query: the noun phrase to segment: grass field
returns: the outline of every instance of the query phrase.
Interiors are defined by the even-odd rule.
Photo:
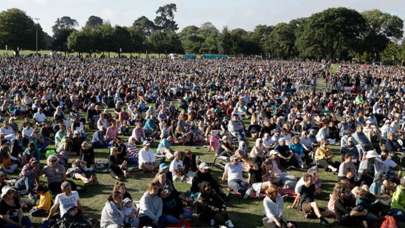
[[[95,186],[87,186],[84,192],[80,192],[81,203],[87,216],[95,218],[99,218],[103,207],[109,195],[116,180],[112,178],[109,174],[98,174],[99,185]],[[261,200],[246,200],[238,199],[233,197],[230,201],[228,211],[229,209],[230,216],[236,227],[243,227],[247,228],[254,227],[261,227],[261,221],[264,214]],[[139,200],[145,190],[147,185],[152,180],[152,175],[146,176],[140,172],[136,172],[127,179],[126,184],[128,189],[135,201]],[[284,215],[287,219],[297,223],[299,227],[309,227],[313,228],[322,227],[317,220],[311,220],[305,219],[302,213],[294,209],[288,209],[287,206],[291,204],[291,201],[286,201]],[[329,198],[330,193],[336,180],[336,176],[332,174],[321,171],[320,175],[322,180],[322,186],[323,192],[317,201],[321,207],[325,207]],[[190,150],[195,153],[204,161],[212,162],[214,158],[212,153],[208,152],[208,147],[197,147],[174,146],[174,150]],[[108,158],[108,149],[96,149],[96,160]],[[190,186],[184,183],[175,183],[179,191],[187,191]],[[317,89],[321,90],[325,88],[325,81],[319,78]],[[215,176],[220,176],[223,172],[217,169],[211,169]],[[300,178],[303,174],[303,172],[293,171],[290,173]],[[332,150],[337,154],[338,148],[333,145]],[[42,221],[38,219],[33,220],[37,225]],[[194,224],[194,227],[199,227],[199,224]],[[339,227],[333,224],[332,227]],[[252,146],[252,142],[248,144]]]

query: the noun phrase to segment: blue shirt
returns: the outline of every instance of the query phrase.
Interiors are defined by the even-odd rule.
[[[290,144],[289,147],[292,152],[297,155],[302,156],[304,155],[304,149],[302,145],[300,144]]]

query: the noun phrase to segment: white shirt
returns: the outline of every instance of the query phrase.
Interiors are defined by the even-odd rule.
[[[138,165],[140,169],[141,167],[141,165],[145,163],[151,163],[155,162],[155,156],[152,150],[151,149],[147,150],[144,149],[146,148],[142,148],[139,152],[138,159]]]
[[[45,121],[46,119],[46,117],[44,113],[40,112],[36,112],[33,117],[34,118],[36,122],[41,123]]]
[[[241,163],[239,162],[240,163],[232,164],[230,163],[226,164],[225,169],[227,171],[228,177],[228,182],[232,180],[243,180],[243,167]]]
[[[27,137],[28,138],[32,137],[33,131],[34,131],[32,127],[24,127],[22,131],[22,133],[23,137]]]
[[[264,198],[263,203],[264,208],[267,219],[268,217],[268,222],[274,222],[276,218],[277,220],[281,218],[283,214],[283,199],[282,197],[278,195],[275,202],[269,197],[267,196]]]
[[[170,164],[169,169],[169,171],[173,173],[174,175],[175,170],[184,169],[183,161],[182,160],[178,160],[174,159]]]
[[[62,193],[58,194],[55,198],[55,203],[58,203],[59,205],[60,215],[61,219],[65,213],[70,209],[78,206],[79,198],[80,200],[79,195],[77,191],[72,191],[70,195],[68,196],[64,193]]]
[[[15,135],[15,133],[12,127],[9,126],[8,128],[0,128],[0,134],[2,134],[6,136],[9,135]]]
[[[301,192],[302,187],[304,184],[304,179],[305,178],[301,177],[296,184],[295,188],[294,190],[296,194],[299,194],[300,190]]]

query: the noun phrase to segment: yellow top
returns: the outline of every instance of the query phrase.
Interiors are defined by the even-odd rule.
[[[315,160],[319,160],[326,159],[329,157],[330,157],[330,152],[328,148],[326,147],[321,147],[317,148],[317,149],[315,153]]]
[[[50,192],[48,191],[43,194],[40,195],[39,201],[36,207],[36,208],[41,209],[48,211],[49,211],[50,207],[51,209],[52,203],[52,196]]]

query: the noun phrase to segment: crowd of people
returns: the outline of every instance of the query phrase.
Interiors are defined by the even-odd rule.
[[[0,227],[32,227],[30,217],[43,217],[42,227],[58,227],[69,224],[79,228],[97,223],[85,216],[86,212],[80,205],[80,188],[99,184],[98,173],[106,171],[117,181],[100,214],[99,226],[104,228],[121,227],[159,227],[200,225],[235,227],[227,210],[230,197],[263,199],[263,226],[268,227],[297,227],[297,223],[284,215],[284,199],[292,198],[289,207],[309,219],[318,219],[320,224],[327,225],[332,221],[344,226],[378,227],[382,224],[405,222],[405,175],[401,172],[405,164],[405,67],[343,63],[333,66],[329,62],[250,60],[189,60],[109,58],[49,57],[0,57],[0,189]],[[124,182],[133,182],[132,171],[154,176],[140,199],[133,199]],[[326,209],[320,206],[319,201],[325,193],[322,175],[325,171],[336,178]],[[196,146],[204,146],[214,159],[202,161],[191,149]],[[190,184],[189,191],[181,192],[176,189],[176,181]],[[109,151],[108,159],[96,159],[95,150]],[[220,169],[223,174],[218,180],[210,169]],[[179,145],[190,149],[183,151],[174,148]]]

